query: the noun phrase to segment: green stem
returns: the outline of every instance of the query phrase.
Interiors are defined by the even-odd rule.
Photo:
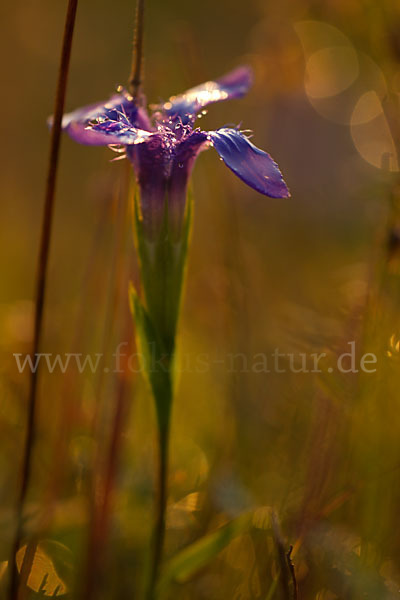
[[[148,587],[146,595],[146,600],[154,600],[156,597],[156,589],[161,567],[166,527],[166,513],[168,493],[168,458],[170,425],[169,423],[163,426],[159,426],[158,437],[158,460],[157,483],[157,498],[155,508],[155,525],[153,535],[152,553],[149,577]]]
[[[158,441],[157,496],[155,508],[155,523],[152,541],[149,574],[145,596],[146,600],[154,600],[157,596],[157,590],[162,560],[166,523],[168,468],[168,451],[171,415],[174,389],[174,359],[176,335],[189,242],[191,218],[191,198],[189,198],[181,235],[179,240],[173,240],[169,227],[167,205],[163,222],[156,240],[149,239],[140,216],[140,202],[137,194],[135,200],[135,234],[145,301],[145,306],[132,288],[131,293],[131,302],[139,345],[150,367],[146,373],[154,398],[157,417]],[[153,367],[154,357],[157,361]]]
[[[52,227],[61,132],[72,44],[78,0],[69,0],[66,17],[55,101],[54,121],[52,130],[42,225],[35,298],[36,298],[35,309],[34,332],[32,351],[33,362],[38,353],[42,336],[44,307],[50,246]],[[33,448],[35,440],[35,427],[37,408],[37,388],[39,369],[35,369],[31,375],[28,403],[27,423],[22,464],[21,484],[16,509],[16,529],[11,551],[10,564],[11,570],[9,592],[9,600],[16,600],[18,596],[18,577],[15,557],[21,544],[23,532],[23,513],[29,484],[31,477]],[[21,571],[25,571],[23,563]]]

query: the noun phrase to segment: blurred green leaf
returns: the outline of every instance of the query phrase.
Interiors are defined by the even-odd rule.
[[[259,508],[255,511],[250,511],[227,523],[214,532],[210,533],[183,550],[170,560],[166,567],[160,582],[160,588],[165,586],[172,581],[183,582],[190,578],[194,573],[209,563],[223,550],[227,547],[230,542],[238,536],[252,528],[259,528],[266,529],[265,522],[260,523],[259,512]]]

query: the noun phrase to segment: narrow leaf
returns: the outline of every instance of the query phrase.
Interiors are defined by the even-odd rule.
[[[205,566],[210,562],[234,539],[241,534],[253,528],[259,528],[266,529],[265,522],[260,525],[259,510],[246,513],[231,521],[217,530],[207,535],[183,550],[173,558],[166,567],[159,586],[165,586],[172,581],[183,582],[190,578],[194,573]]]

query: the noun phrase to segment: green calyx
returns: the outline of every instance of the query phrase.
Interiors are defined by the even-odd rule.
[[[134,195],[134,220],[135,240],[139,260],[143,295],[142,300],[132,285],[130,291],[131,308],[134,316],[138,346],[143,362],[143,369],[150,384],[155,400],[160,428],[168,425],[173,393],[173,377],[176,336],[190,236],[193,200],[191,194],[188,193],[184,216],[179,234],[172,230],[168,212],[168,201],[165,201],[162,223],[158,235],[151,239],[146,235],[141,214],[139,194]]]

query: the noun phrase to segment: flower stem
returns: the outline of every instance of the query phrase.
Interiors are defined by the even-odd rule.
[[[42,334],[43,319],[49,255],[53,217],[59,152],[61,137],[61,126],[65,100],[71,52],[78,0],[69,0],[66,17],[55,101],[54,118],[51,139],[42,226],[36,285],[34,328],[32,355],[34,360],[39,350]],[[20,546],[23,532],[23,512],[28,488],[31,476],[32,456],[35,439],[35,424],[37,408],[37,386],[39,369],[35,369],[31,374],[28,405],[27,423],[22,464],[21,486],[19,492],[16,508],[16,529],[12,547],[10,563],[11,570],[9,592],[9,600],[16,600],[18,596],[18,577],[15,557]]]
[[[154,600],[157,596],[166,527],[166,514],[168,491],[168,451],[174,391],[174,367],[176,335],[189,245],[192,208],[191,194],[189,194],[181,235],[179,240],[174,240],[169,227],[167,206],[163,221],[155,242],[147,236],[148,232],[144,227],[140,215],[139,196],[135,196],[135,233],[145,304],[144,306],[133,288],[131,292],[131,303],[139,344],[153,368],[147,370],[147,377],[151,387],[157,415],[157,431],[158,459],[156,482],[155,523],[152,540],[150,563],[145,596],[146,600]]]
[[[155,524],[153,535],[152,553],[148,585],[146,596],[146,600],[154,600],[156,597],[156,589],[161,566],[166,526],[166,514],[168,491],[168,470],[169,424],[159,428],[158,437],[158,461],[157,484],[157,500],[155,509],[156,513]]]
[[[137,0],[136,11],[135,31],[134,36],[131,72],[129,77],[128,86],[129,91],[135,100],[137,101],[142,81],[143,59],[144,22],[144,12],[145,0]]]

